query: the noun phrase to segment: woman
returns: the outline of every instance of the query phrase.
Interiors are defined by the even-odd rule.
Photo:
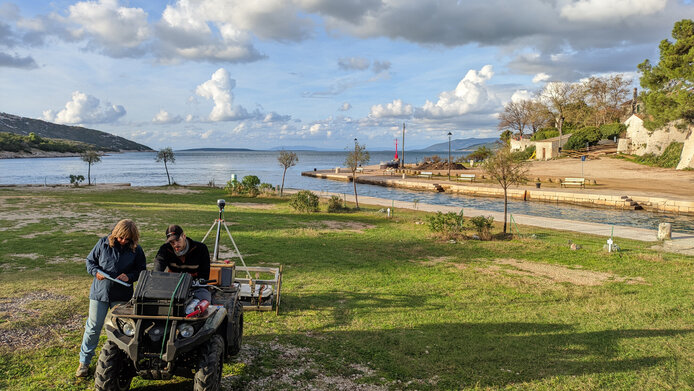
[[[146,259],[142,248],[138,245],[139,239],[139,232],[134,222],[128,218],[118,222],[110,234],[100,239],[89,254],[86,260],[87,272],[95,277],[91,285],[89,315],[85,325],[85,329],[80,354],[80,363],[76,373],[77,377],[88,377],[89,366],[99,340],[99,336],[109,309],[116,305],[129,300],[133,294],[132,283],[138,279],[140,272],[146,268]],[[129,287],[111,280],[109,278],[119,280],[129,284]]]

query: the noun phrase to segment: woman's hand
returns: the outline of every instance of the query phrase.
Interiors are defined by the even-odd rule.
[[[96,275],[97,280],[103,280],[105,278],[101,273],[97,272]]]
[[[122,273],[116,278],[124,282],[128,282],[129,280],[128,276],[126,274]]]

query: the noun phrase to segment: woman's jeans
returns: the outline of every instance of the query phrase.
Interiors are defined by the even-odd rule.
[[[89,314],[85,326],[85,330],[80,351],[80,362],[89,365],[94,355],[95,350],[98,344],[101,331],[109,309],[114,307],[115,305],[124,303],[120,301],[116,302],[104,302],[90,299]]]

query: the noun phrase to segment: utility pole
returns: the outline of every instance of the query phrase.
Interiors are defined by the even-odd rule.
[[[452,133],[450,132],[448,132],[448,139],[449,137],[448,144],[448,179],[450,182],[451,178],[451,172],[450,174],[451,168],[451,139]]]
[[[404,147],[405,143],[405,124],[403,121],[402,136],[402,153],[401,168],[405,169],[405,151]]]

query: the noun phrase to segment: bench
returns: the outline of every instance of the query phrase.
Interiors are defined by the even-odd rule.
[[[395,169],[391,168],[388,168],[384,170],[384,175],[391,175],[391,176],[395,174]]]
[[[561,187],[574,186],[578,186],[582,188],[585,188],[585,178],[565,178],[560,184]]]
[[[473,182],[475,179],[476,175],[474,174],[459,174],[457,178],[455,178],[459,181],[468,181]]]
[[[433,173],[431,172],[419,172],[421,173],[416,176],[421,177],[432,179],[431,178],[433,177]]]

